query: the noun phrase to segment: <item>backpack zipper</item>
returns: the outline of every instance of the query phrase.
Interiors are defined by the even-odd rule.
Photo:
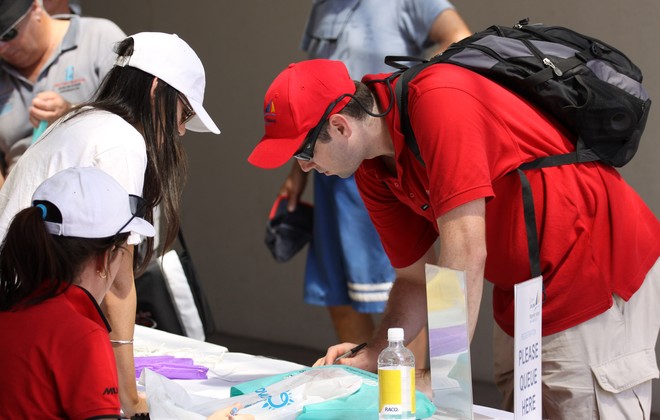
[[[545,57],[542,61],[544,64],[552,69],[555,75],[559,77],[563,75],[563,72],[557,67],[555,65],[549,58]]]
[[[547,67],[551,67],[557,76],[560,76],[564,73],[548,58],[543,56],[539,50],[526,40],[519,40],[525,44],[532,54],[534,56]],[[506,61],[502,56],[491,48],[476,44],[469,44],[464,47],[464,49],[474,49],[482,52],[498,61]],[[442,62],[452,64],[451,55],[447,60]],[[474,67],[468,66],[468,68],[476,69]],[[480,70],[488,70],[487,68],[483,68]],[[538,69],[542,69],[541,65]],[[481,69],[476,68],[477,71]]]

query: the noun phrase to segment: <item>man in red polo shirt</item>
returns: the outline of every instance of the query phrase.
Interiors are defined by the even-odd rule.
[[[419,163],[403,141],[392,87],[382,75],[366,75],[361,83],[353,82],[342,63],[328,60],[312,60],[291,65],[272,82],[264,98],[275,110],[266,121],[266,133],[249,158],[250,163],[263,168],[276,168],[295,156],[304,170],[346,177],[354,173],[360,192],[397,275],[385,314],[374,338],[364,352],[341,362],[374,371],[378,353],[386,344],[387,327],[404,327],[407,337],[414,337],[426,322],[424,264],[429,263],[467,272],[468,323],[472,337],[478,313],[484,277],[494,284],[496,382],[505,395],[505,405],[511,410],[513,391],[513,285],[531,278],[520,183],[514,169],[539,157],[571,152],[574,144],[549,118],[513,93],[474,72],[448,64],[431,65],[409,84],[409,117],[425,166]],[[660,324],[660,240],[660,222],[612,166],[592,162],[527,171],[536,207],[542,273],[547,296],[543,308],[543,409],[549,418],[589,418],[611,414],[631,418],[649,418],[651,400],[651,379],[659,376],[653,352]],[[347,343],[331,347],[322,363],[330,363],[353,344]],[[437,256],[433,244],[439,237],[441,250]]]

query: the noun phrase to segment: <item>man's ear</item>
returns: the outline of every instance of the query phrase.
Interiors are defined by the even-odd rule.
[[[45,14],[45,9],[42,5],[41,2],[34,1],[31,7],[29,12],[31,13],[35,13],[36,20],[41,23],[42,16],[44,12]],[[30,19],[29,15],[27,19]]]
[[[351,136],[352,130],[352,126],[353,120],[350,120],[345,116],[341,114],[334,114],[328,118],[330,130],[334,130],[342,136],[347,138]]]

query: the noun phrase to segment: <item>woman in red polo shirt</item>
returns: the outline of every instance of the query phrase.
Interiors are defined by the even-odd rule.
[[[65,169],[43,182],[34,193],[32,206],[18,213],[10,226],[0,252],[0,338],[0,358],[2,365],[0,380],[0,418],[120,418],[120,408],[116,365],[109,337],[109,324],[98,306],[115,279],[123,258],[127,255],[126,240],[131,232],[150,237],[154,235],[154,227],[142,218],[140,198],[129,194],[109,175],[96,167]]]
[[[155,234],[153,226],[143,219],[145,206],[141,198],[130,194],[111,176],[96,167],[73,167],[57,173],[42,183],[33,194],[32,206],[19,212],[13,220],[0,250],[0,361],[0,418],[79,419],[120,419],[120,408],[117,369],[109,335],[110,327],[99,306],[119,272],[123,258],[130,257],[126,242],[130,233],[151,237]],[[229,418],[240,406],[236,405],[217,412],[213,418]],[[235,416],[246,420],[252,416]]]

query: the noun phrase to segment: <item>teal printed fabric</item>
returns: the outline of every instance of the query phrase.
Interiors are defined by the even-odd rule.
[[[378,380],[376,374],[348,366],[334,365],[307,368],[246,382],[231,388],[231,397],[253,394],[257,394],[264,400],[264,404],[271,405],[274,410],[288,403],[290,396],[285,393],[273,396],[269,395],[267,388],[275,383],[310,370],[319,369],[342,369],[361,378],[362,384],[358,391],[348,396],[319,403],[305,405],[302,412],[296,419],[301,420],[343,420],[349,418],[357,418],[367,420],[378,420]],[[435,406],[423,393],[416,391],[416,419],[423,419],[432,416],[435,411]]]

